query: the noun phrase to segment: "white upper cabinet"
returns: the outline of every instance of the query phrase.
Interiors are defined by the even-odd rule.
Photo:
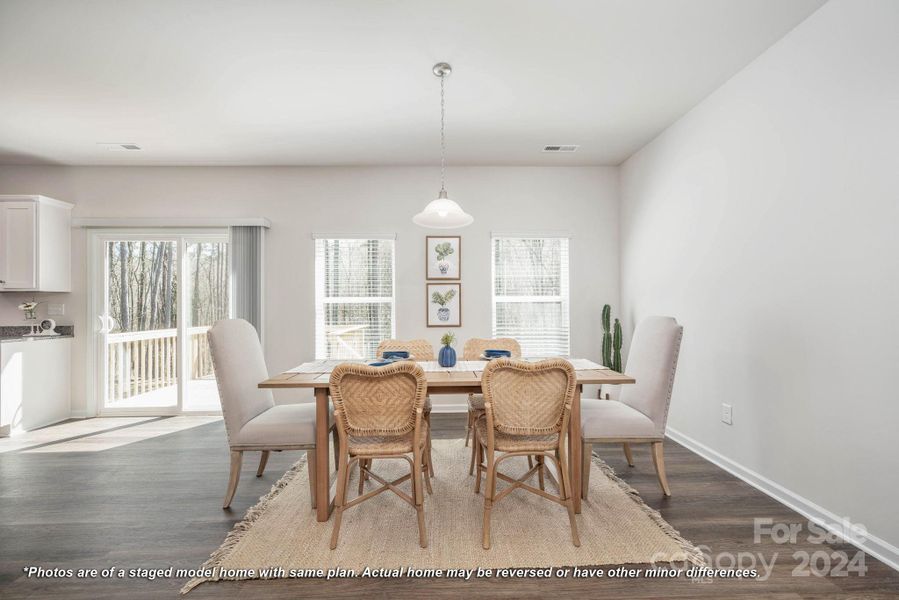
[[[0,291],[24,291],[67,292],[71,290],[71,204],[43,196],[0,195]]]

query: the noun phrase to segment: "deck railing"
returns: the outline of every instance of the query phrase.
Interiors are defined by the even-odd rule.
[[[108,400],[115,401],[176,385],[178,370],[177,329],[146,331],[108,334],[108,364]],[[212,362],[206,334],[209,326],[187,328],[190,343],[190,354],[189,375],[192,380],[213,376]]]

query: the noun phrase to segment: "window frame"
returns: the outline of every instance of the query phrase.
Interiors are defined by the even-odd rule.
[[[553,304],[557,303],[561,305],[565,324],[566,334],[564,353],[556,354],[567,358],[571,351],[571,317],[570,313],[571,299],[570,295],[571,285],[570,264],[571,236],[566,234],[514,234],[492,233],[490,238],[491,292],[491,329],[492,337],[497,337],[497,303],[540,303]],[[558,239],[563,240],[567,246],[564,253],[565,260],[560,273],[560,290],[563,294],[552,296],[533,296],[497,295],[496,252],[496,240],[543,240]],[[522,343],[523,357],[543,357],[544,354],[535,355],[529,354]]]
[[[396,236],[380,234],[313,234],[314,314],[314,352],[315,360],[338,360],[327,356],[320,356],[320,349],[327,349],[327,344],[324,338],[324,320],[319,318],[324,316],[326,304],[390,304],[390,338],[396,338]],[[391,296],[338,296],[326,298],[324,294],[326,273],[320,271],[318,245],[320,241],[324,242],[333,241],[390,241],[392,246],[391,251]]]

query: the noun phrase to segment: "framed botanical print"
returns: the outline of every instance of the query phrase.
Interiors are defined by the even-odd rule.
[[[461,283],[426,283],[427,296],[426,300],[427,306],[427,327],[458,327],[462,326],[461,315]]]
[[[426,280],[457,280],[461,278],[461,236],[426,236]]]

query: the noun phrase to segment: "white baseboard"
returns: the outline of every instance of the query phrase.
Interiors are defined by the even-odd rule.
[[[777,501],[796,511],[808,519],[838,535],[842,532],[831,525],[847,522],[845,518],[839,516],[800,495],[724,456],[715,450],[680,432],[669,427],[665,435],[671,439],[747,483]],[[899,572],[899,548],[867,531],[864,542],[858,542],[851,540],[846,541],[878,559]]]

